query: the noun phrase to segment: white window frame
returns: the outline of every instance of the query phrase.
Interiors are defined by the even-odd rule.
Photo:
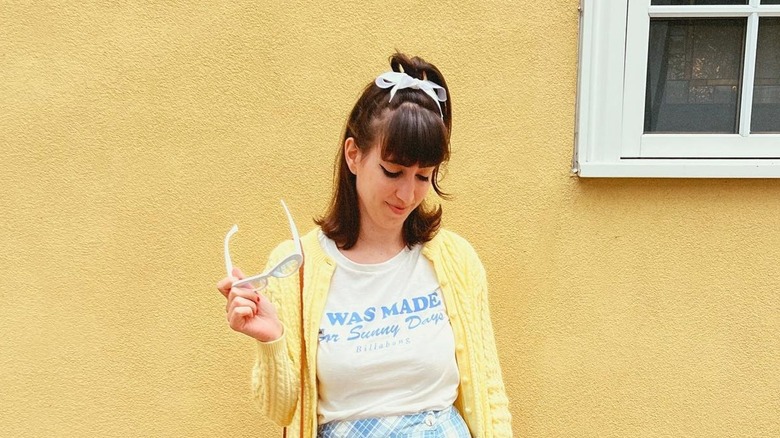
[[[760,5],[760,0],[751,0],[745,6],[650,6],[650,0],[580,0],[580,57],[573,171],[583,177],[705,177],[780,178],[780,134],[751,134],[749,130],[759,17],[780,17],[780,5]],[[747,43],[743,76],[740,123],[738,134],[644,134],[644,106],[650,17],[747,17]]]

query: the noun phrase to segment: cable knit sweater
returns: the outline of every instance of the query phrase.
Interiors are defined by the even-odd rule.
[[[511,418],[497,354],[489,311],[485,270],[476,253],[467,241],[454,233],[442,228],[432,240],[424,245],[422,254],[431,261],[440,284],[443,297],[454,334],[460,381],[455,405],[462,414],[474,438],[512,437]],[[261,411],[279,425],[288,427],[288,437],[315,437],[317,429],[317,385],[315,369],[319,326],[331,279],[337,264],[322,250],[318,238],[319,229],[315,229],[301,238],[304,254],[304,307],[305,367],[303,381],[305,398],[302,410],[300,403],[300,308],[299,282],[298,275],[271,281],[265,293],[274,304],[285,327],[282,338],[269,343],[257,342],[257,358],[252,375],[253,396]],[[277,247],[269,258],[269,267],[293,251],[292,241],[286,241]],[[300,415],[304,415],[304,433],[299,432]]]

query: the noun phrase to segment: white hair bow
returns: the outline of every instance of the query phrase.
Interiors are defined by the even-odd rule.
[[[443,115],[440,102],[445,102],[447,99],[446,91],[443,87],[428,80],[422,80],[414,78],[405,73],[391,71],[382,74],[376,78],[375,83],[379,87],[384,89],[392,87],[390,94],[390,102],[398,90],[407,88],[418,89],[423,91],[435,101],[443,119]]]

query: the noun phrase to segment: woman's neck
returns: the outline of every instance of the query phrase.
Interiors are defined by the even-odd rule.
[[[406,246],[400,229],[397,233],[362,226],[356,243],[353,247],[347,250],[339,250],[349,259],[357,263],[371,264],[384,262],[390,259],[399,253]]]

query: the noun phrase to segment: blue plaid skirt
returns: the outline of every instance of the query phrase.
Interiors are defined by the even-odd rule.
[[[455,407],[450,407],[440,411],[425,411],[409,415],[362,419],[351,421],[334,421],[318,426],[318,438],[376,438],[380,437],[399,438],[472,438],[465,422]]]

